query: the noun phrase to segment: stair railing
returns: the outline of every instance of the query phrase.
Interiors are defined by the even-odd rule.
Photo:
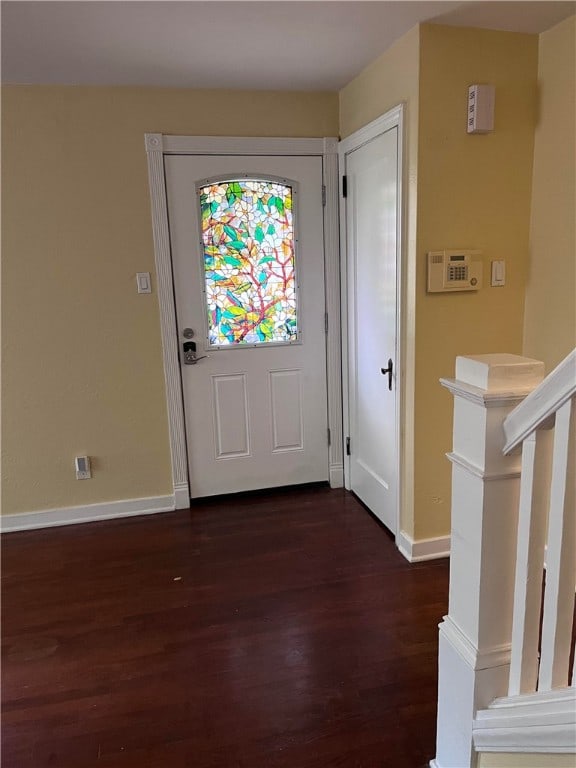
[[[576,569],[576,349],[504,421],[505,444],[504,451],[507,455],[522,446],[522,458],[510,673],[508,696],[547,691],[574,684],[574,662],[571,658]]]
[[[576,575],[574,489],[576,401],[576,350],[543,381],[544,367],[541,362],[513,355],[496,354],[456,358],[456,378],[440,381],[455,396],[453,450],[448,456],[452,464],[451,562],[449,612],[440,625],[437,754],[431,765],[440,768],[469,768],[477,764],[476,748],[486,748],[495,733],[494,750],[515,751],[509,744],[538,729],[530,729],[543,714],[550,728],[533,736],[554,751],[554,740],[566,739],[566,722],[572,722],[573,691],[574,677],[571,643]],[[518,702],[524,704],[523,717],[518,716]],[[515,736],[506,747],[506,734]],[[560,744],[559,751],[571,750]]]

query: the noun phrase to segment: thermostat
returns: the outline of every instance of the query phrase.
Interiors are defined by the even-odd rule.
[[[427,292],[436,292],[476,291],[482,287],[482,271],[481,252],[476,250],[445,250],[428,253],[428,273]]]

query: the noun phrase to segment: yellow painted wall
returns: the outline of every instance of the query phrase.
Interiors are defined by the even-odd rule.
[[[381,115],[401,102],[406,102],[408,109],[408,148],[417,149],[418,80],[419,29],[416,25],[339,92],[339,104],[340,136],[345,138]],[[415,156],[409,160],[415,162]]]
[[[451,447],[453,397],[437,383],[440,377],[453,375],[456,355],[495,352],[522,352],[523,308],[528,256],[528,239],[536,99],[538,36],[435,25],[422,25],[420,32],[420,64],[416,315],[415,468],[415,539],[446,535],[450,529],[450,466],[444,455]],[[426,294],[426,252],[447,248],[471,248],[483,251],[484,288],[476,293]],[[495,131],[487,135],[466,134],[467,89],[472,83],[490,83],[496,86]],[[505,258],[507,269],[506,287],[490,288],[490,261]]]
[[[478,768],[576,768],[576,756],[567,754],[533,754],[511,753],[480,753],[478,761]]]
[[[534,165],[530,238],[530,259],[526,297],[524,332],[524,354],[544,361],[548,371],[556,366],[576,345],[576,100],[576,15],[540,35],[538,76],[539,106],[535,138]]]
[[[410,435],[414,424],[414,443],[406,439],[404,450],[406,470],[402,483],[409,491],[403,501],[401,527],[417,540],[448,534],[450,526],[450,466],[444,455],[451,447],[452,399],[438,384],[439,377],[452,375],[457,354],[506,351],[520,353],[522,348],[522,324],[528,248],[538,45],[538,36],[424,24],[412,30],[340,92],[340,128],[345,137],[402,100],[407,103],[408,191],[407,201],[408,234],[404,268],[404,297],[406,314],[403,332],[408,364],[415,381],[405,380],[405,432]],[[426,293],[426,252],[432,250],[466,247],[483,250],[485,288],[476,294],[431,295]],[[467,86],[476,82],[496,85],[496,130],[490,135],[475,136],[466,134]],[[489,288],[490,260],[505,257],[507,264],[507,285],[502,288]]]
[[[15,86],[2,89],[3,230],[2,234],[3,268],[3,513],[10,513],[172,493],[157,297],[136,294],[135,272],[154,270],[144,132],[184,134],[298,136],[338,135],[338,102],[336,93],[254,93],[135,88]],[[73,457],[85,453],[94,457],[94,479],[80,482],[74,479]]]
[[[320,136],[338,134],[338,102],[336,94],[239,93],[161,89],[14,86],[3,89],[3,385],[4,513],[169,493],[170,477],[157,302],[155,296],[138,296],[133,288],[135,271],[154,271],[143,133],[147,131],[201,134]],[[438,377],[451,374],[456,354],[521,350],[524,331],[524,352],[546,360],[554,312],[569,318],[570,301],[557,299],[571,282],[542,277],[552,253],[574,249],[574,182],[568,171],[573,143],[559,133],[566,121],[557,120],[563,92],[573,93],[574,17],[540,37],[540,74],[541,94],[534,173],[534,194],[531,232],[532,256],[525,328],[522,319],[527,263],[538,37],[431,25],[414,28],[339,93],[340,134],[344,137],[400,102],[406,103],[406,228],[404,279],[404,352],[408,370],[415,374],[415,404],[412,408],[410,376],[405,378],[406,433],[415,417],[415,446],[406,438],[402,528],[418,539],[442,535],[449,529],[450,468],[443,455],[451,443],[451,397],[437,385]],[[443,247],[472,247],[484,250],[486,287],[479,294],[429,295],[425,292],[425,252]],[[474,81],[496,84],[496,131],[489,136],[467,136],[464,128],[467,86]],[[85,452],[95,457],[93,481],[76,482],[72,470],[73,455]],[[487,286],[491,258],[506,258],[508,286],[495,290]],[[552,207],[548,182],[560,177],[562,194]],[[550,357],[561,356],[568,342],[564,338]],[[554,214],[563,226],[544,226]],[[544,317],[536,309],[544,298],[548,310]],[[243,121],[230,121],[230,115],[240,113]],[[556,236],[553,249],[542,246]]]
[[[415,27],[371,64],[340,92],[340,135],[344,138],[400,103],[405,104],[405,175],[404,179],[405,217],[404,228],[405,238],[402,289],[403,296],[402,349],[404,362],[402,396],[404,404],[405,420],[402,436],[403,474],[401,481],[401,528],[412,535],[414,526],[413,515],[414,478],[413,473],[413,424],[415,293],[416,242],[418,162],[418,126],[419,28]]]

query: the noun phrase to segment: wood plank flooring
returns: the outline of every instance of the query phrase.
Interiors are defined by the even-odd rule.
[[[190,511],[13,534],[3,536],[3,768],[421,768],[434,756],[437,672],[437,623],[447,611],[448,560],[409,565],[397,551],[389,536],[350,493],[321,487],[199,503]]]

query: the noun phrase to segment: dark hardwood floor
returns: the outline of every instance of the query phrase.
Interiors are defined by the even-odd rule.
[[[201,503],[191,511],[3,535],[3,768],[331,768],[420,768],[434,755],[437,671],[437,624],[447,609],[448,560],[409,565],[395,548],[391,538],[350,494],[323,487]]]

